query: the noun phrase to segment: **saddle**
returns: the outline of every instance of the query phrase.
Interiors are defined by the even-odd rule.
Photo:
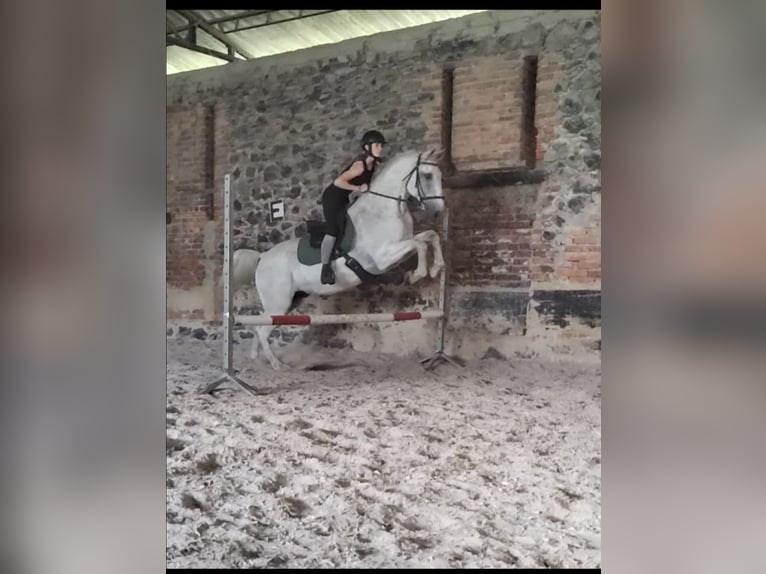
[[[321,244],[326,230],[324,221],[306,220],[307,233],[301,237],[298,245],[297,256],[300,263],[304,265],[317,265],[321,263]],[[376,276],[369,273],[353,258],[348,255],[353,247],[356,235],[354,226],[348,214],[346,214],[343,227],[342,238],[336,242],[335,248],[331,258],[333,260],[341,257],[345,258],[346,265],[359,276],[363,282],[370,283],[376,281]]]
[[[300,240],[298,248],[298,258],[300,262],[306,265],[313,265],[321,262],[320,251],[322,241],[326,231],[326,225],[324,221],[314,220],[306,220],[307,233]],[[355,238],[355,229],[347,213],[344,220],[342,237],[336,242],[335,249],[332,255],[332,260],[345,255],[352,249]]]

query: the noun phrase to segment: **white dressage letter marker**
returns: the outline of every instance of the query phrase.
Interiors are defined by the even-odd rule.
[[[280,201],[275,201],[270,203],[271,211],[271,217],[272,221],[275,221],[284,219],[284,204],[283,200],[278,200]]]

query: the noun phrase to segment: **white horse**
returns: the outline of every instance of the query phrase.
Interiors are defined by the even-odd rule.
[[[438,234],[432,229],[413,235],[413,219],[406,205],[408,198],[412,198],[428,213],[437,216],[445,208],[440,169],[437,162],[442,153],[432,150],[425,153],[403,152],[390,159],[375,173],[369,187],[347,210],[355,231],[355,238],[349,253],[367,272],[377,276],[392,268],[414,252],[418,254],[418,267],[408,274],[409,283],[415,283],[426,276],[426,258],[428,243],[434,250],[433,263],[428,271],[433,279],[445,267]],[[264,315],[284,315],[294,306],[295,298],[311,294],[331,295],[352,289],[362,282],[359,276],[347,266],[344,257],[331,261],[337,282],[331,286],[320,282],[321,264],[305,265],[299,262],[297,252],[301,238],[295,238],[278,244],[260,255],[260,260],[248,255],[244,269],[256,263],[255,278],[256,288],[261,300]],[[274,370],[285,365],[275,357],[267,340],[275,326],[258,326],[251,350],[251,357],[256,359],[259,345],[263,349]]]

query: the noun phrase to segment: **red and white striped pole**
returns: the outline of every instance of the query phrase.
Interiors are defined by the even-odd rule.
[[[336,314],[314,315],[278,315],[238,316],[236,321],[244,325],[258,326],[271,325],[300,325],[339,324],[385,322],[393,322],[426,319],[440,319],[443,315],[443,311],[415,311],[413,312],[377,313],[369,314]]]

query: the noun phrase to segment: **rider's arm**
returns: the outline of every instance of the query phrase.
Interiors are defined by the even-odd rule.
[[[364,167],[361,160],[360,160],[353,163],[348,170],[337,177],[334,182],[336,186],[349,191],[362,191],[363,184],[361,187],[350,183],[350,180],[356,178],[364,173]]]

